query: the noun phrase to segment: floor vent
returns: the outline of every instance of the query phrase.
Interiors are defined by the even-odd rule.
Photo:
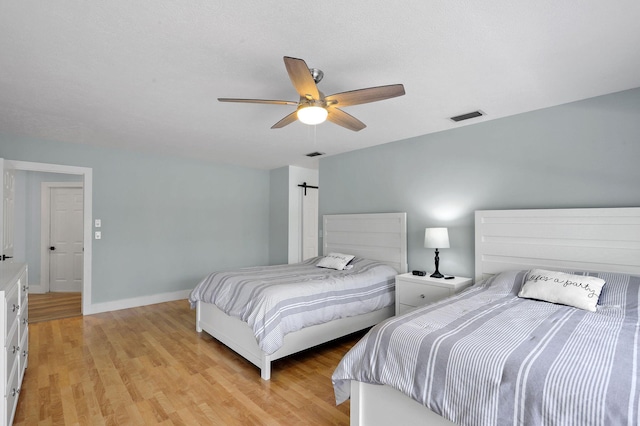
[[[323,155],[326,153],[320,152],[316,152],[318,151],[306,154],[306,156],[310,157],[314,157]]]
[[[478,110],[479,111],[475,111],[450,118],[453,122],[458,122],[478,117],[485,115],[484,113]]]

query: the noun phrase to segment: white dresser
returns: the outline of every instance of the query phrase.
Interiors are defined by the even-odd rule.
[[[2,349],[0,359],[3,393],[4,397],[0,406],[0,426],[12,425],[14,417],[21,385],[28,360],[28,292],[27,269],[26,264],[20,263],[8,263],[2,262],[0,266],[0,295],[3,302],[0,306],[0,327],[2,331]]]

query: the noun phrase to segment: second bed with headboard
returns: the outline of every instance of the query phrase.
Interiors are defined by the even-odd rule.
[[[344,357],[333,376],[337,401],[351,397],[351,424],[372,426],[394,424],[442,426],[463,425],[597,425],[640,424],[640,314],[640,208],[602,209],[577,209],[477,211],[475,217],[476,251],[475,284],[460,294],[386,321],[376,326]]]

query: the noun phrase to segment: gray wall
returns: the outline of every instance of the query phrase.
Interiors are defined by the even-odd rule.
[[[97,303],[190,289],[206,274],[215,270],[269,263],[269,171],[145,154],[129,151],[23,138],[0,133],[0,157],[8,159],[86,167],[93,168],[93,217],[102,219],[103,239],[93,241],[93,273],[92,302]]]
[[[270,170],[269,238],[269,264],[275,265],[288,263],[289,209],[289,166]]]
[[[488,209],[569,208],[640,206],[640,89],[628,91],[486,122],[320,159],[320,214],[406,211],[408,218],[409,269],[433,270],[434,251],[423,247],[424,227],[449,226],[451,248],[441,250],[440,269],[442,273],[472,277],[474,268],[474,210]]]

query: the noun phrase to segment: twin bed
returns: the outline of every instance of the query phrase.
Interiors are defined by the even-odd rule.
[[[356,297],[346,296],[334,281],[330,298],[349,301],[358,306],[363,293],[375,293],[376,300],[367,313],[333,314],[332,320],[303,328],[298,324],[274,346],[265,343],[258,333],[270,328],[247,317],[249,325],[212,304],[193,299],[197,312],[197,330],[204,330],[261,368],[262,379],[270,379],[270,361],[376,324],[344,358],[332,376],[338,402],[351,398],[351,424],[372,426],[392,424],[431,425],[488,425],[638,424],[640,399],[640,208],[491,211],[476,211],[476,284],[460,294],[397,317],[393,317],[393,289],[388,277],[406,271],[406,218],[404,214],[324,216],[324,253],[348,253],[356,255],[352,269],[382,269],[382,291],[365,283]],[[311,309],[315,295],[294,293],[299,309],[283,308],[278,302],[262,311],[295,313]],[[350,276],[350,270],[327,270],[317,267],[320,258],[295,267],[322,271],[331,282],[336,276]],[[255,293],[269,287],[263,282]],[[555,300],[566,292],[568,299]],[[300,284],[292,284],[287,293]]]
[[[351,397],[351,424],[372,426],[394,424],[443,426],[460,425],[634,425],[640,424],[640,318],[640,208],[617,208],[613,209],[585,209],[476,211],[476,284],[458,295],[389,320],[373,328],[344,358],[333,375],[337,400]],[[529,283],[554,290],[548,295],[555,296],[568,288],[596,307],[595,311],[528,298],[525,288]],[[598,299],[592,292],[597,290],[599,277],[605,282]],[[533,269],[570,272],[569,277],[553,272],[540,272]],[[577,303],[570,298],[562,303]]]
[[[309,259],[299,264],[257,268],[246,268],[236,272],[211,275],[201,282],[191,294],[190,301],[196,310],[196,331],[205,331],[258,367],[264,380],[270,380],[272,361],[372,326],[394,315],[394,276],[407,271],[406,213],[365,214],[325,215],[323,219],[323,254],[344,253],[356,256],[352,269],[338,270],[316,267],[320,259]],[[260,294],[260,300],[250,309],[243,309],[250,300],[212,287],[223,282],[233,282],[234,288],[246,286],[248,293]],[[368,275],[352,292],[354,275]],[[322,313],[321,307],[328,305],[327,300],[333,301],[333,307]],[[212,304],[211,296],[224,303]],[[303,311],[312,312],[311,316],[302,317]],[[263,313],[264,319],[257,318],[258,313]],[[283,325],[273,325],[281,320]]]

